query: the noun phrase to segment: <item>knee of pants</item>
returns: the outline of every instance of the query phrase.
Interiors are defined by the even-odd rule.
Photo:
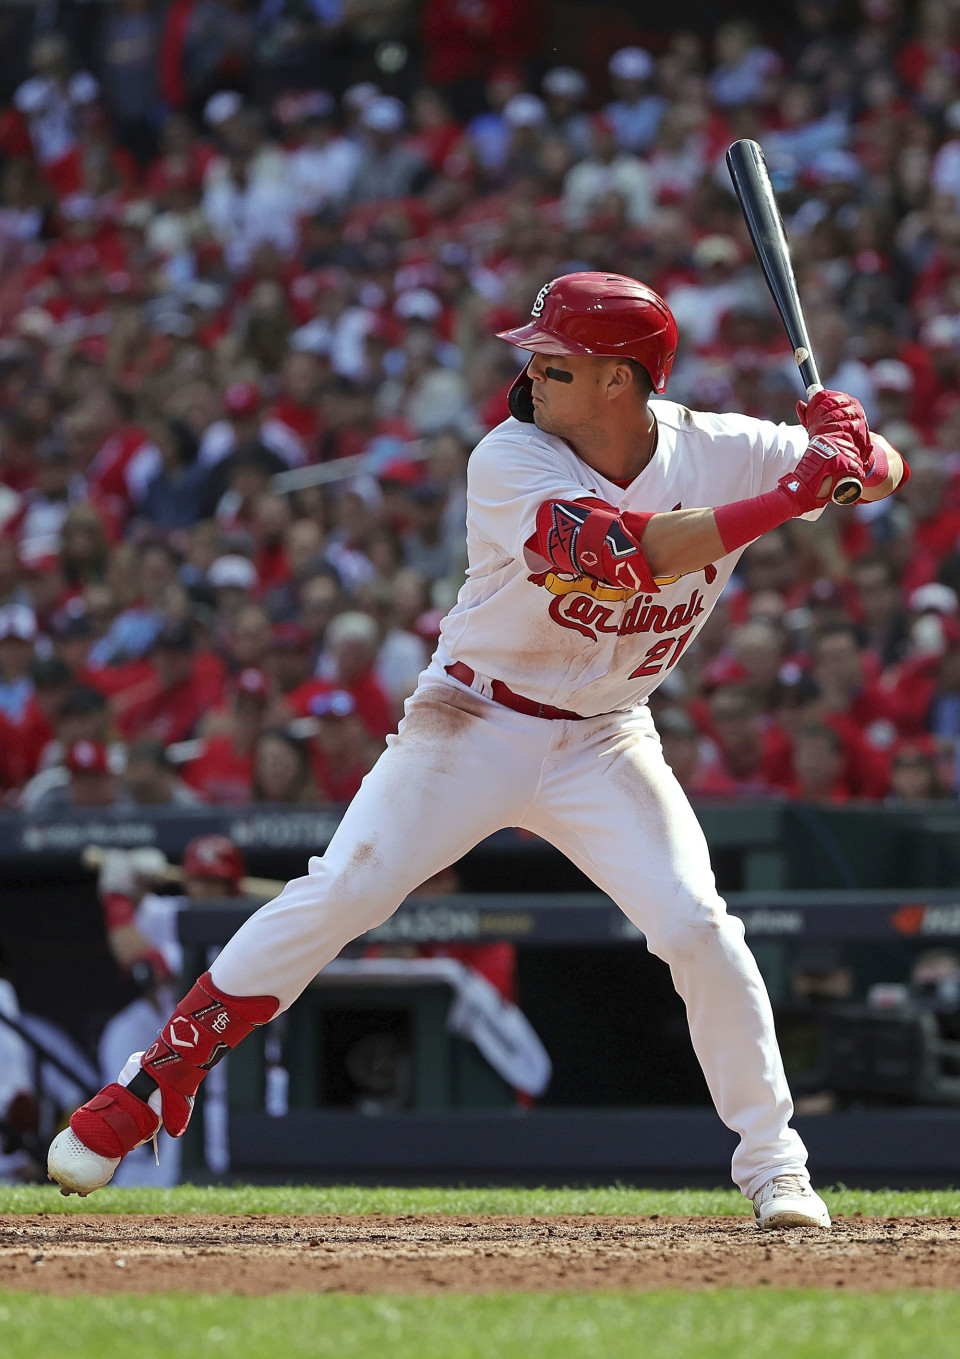
[[[712,951],[743,943],[744,924],[736,917],[729,915],[724,902],[718,895],[707,898],[686,894],[675,900],[672,910],[660,919],[646,933],[648,949],[669,964],[690,961],[699,956],[708,956]]]
[[[302,904],[311,911],[324,913],[331,919],[341,920],[352,931],[351,938],[384,922],[397,908],[408,893],[406,886],[398,886],[396,876],[380,861],[350,859],[346,865],[332,864],[325,858],[310,859],[307,876],[290,881],[278,901],[285,905],[298,906]]]

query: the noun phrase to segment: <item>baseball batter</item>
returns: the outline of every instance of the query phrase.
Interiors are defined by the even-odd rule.
[[[732,1173],[762,1227],[831,1224],[825,1204],[810,1187],[804,1146],[789,1124],[792,1108],[764,985],[742,930],[717,893],[702,830],[663,757],[646,699],[683,655],[703,625],[746,545],[789,518],[820,513],[838,476],[860,477],[870,500],[895,491],[906,471],[898,453],[868,430],[860,404],[842,393],[822,392],[798,409],[803,423],[787,427],[735,415],[700,414],[650,396],[665,390],[677,342],[676,324],[663,300],[637,280],[597,272],[560,276],[540,290],[529,324],[502,336],[532,354],[511,393],[512,416],[481,440],[468,463],[468,576],[396,735],[352,801],[325,854],[246,922],[177,1007],[129,1083],[113,1083],[77,1112],[49,1149],[49,1174],[65,1192],[88,1193],[109,1181],[123,1156],[159,1132],[184,1133],[199,1083],[218,1058],[289,1005],[349,940],[384,921],[415,887],[501,827],[523,826],[555,845],[618,904],[668,966],[687,1011],[692,1041],[721,1119],[739,1135]]]

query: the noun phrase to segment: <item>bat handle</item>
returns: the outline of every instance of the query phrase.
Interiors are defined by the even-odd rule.
[[[863,487],[861,481],[857,478],[850,476],[838,479],[831,493],[831,498],[834,503],[846,506],[856,503],[861,498]],[[809,384],[806,388],[806,396],[808,401],[815,393],[824,390],[822,382],[816,381]]]
[[[858,478],[847,476],[838,479],[831,493],[831,498],[834,503],[846,506],[854,505],[861,497],[863,489],[862,483]]]

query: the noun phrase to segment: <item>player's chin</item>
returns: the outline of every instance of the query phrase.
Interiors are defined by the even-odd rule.
[[[533,411],[533,419],[536,426],[544,432],[555,434],[560,432],[542,405],[534,404]]]

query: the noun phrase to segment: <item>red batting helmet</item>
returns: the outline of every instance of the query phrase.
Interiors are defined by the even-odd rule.
[[[240,849],[224,835],[212,834],[194,838],[187,844],[183,864],[184,876],[222,879],[228,881],[235,892],[245,872],[245,865]]]
[[[676,322],[665,302],[651,288],[630,277],[599,272],[577,272],[555,278],[540,290],[532,308],[532,319],[526,325],[498,334],[504,339],[521,348],[549,355],[581,354],[629,358],[644,366],[657,393],[665,390],[675,354],[678,335]]]

